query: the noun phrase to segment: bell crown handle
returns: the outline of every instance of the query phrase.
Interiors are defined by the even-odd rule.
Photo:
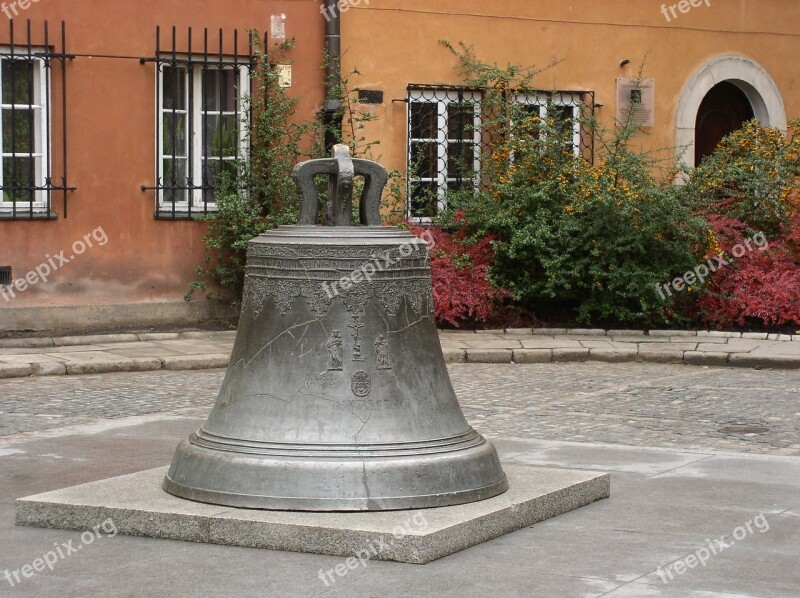
[[[334,145],[331,158],[310,160],[298,164],[293,170],[292,177],[299,192],[301,204],[298,225],[311,226],[316,225],[320,204],[320,199],[314,183],[314,176],[327,175],[329,180],[326,224],[330,226],[353,226],[353,197],[354,177],[363,175],[365,183],[364,189],[359,200],[359,224],[366,226],[381,226],[380,204],[383,191],[388,181],[388,175],[384,167],[378,163],[370,160],[351,158],[349,146],[342,144]]]

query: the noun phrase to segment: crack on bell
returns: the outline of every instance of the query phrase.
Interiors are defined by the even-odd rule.
[[[253,361],[261,356],[265,349],[271,349],[272,344],[288,333],[293,338],[295,337],[291,334],[291,330],[304,326],[307,326],[319,321],[315,319],[316,320],[311,320],[294,325],[288,328],[262,346],[250,359],[245,362],[244,368],[248,368]]]

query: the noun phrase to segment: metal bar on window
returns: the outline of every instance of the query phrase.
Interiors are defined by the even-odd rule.
[[[209,51],[208,28],[204,29],[204,54],[200,77],[201,91],[201,112],[200,116],[201,138],[200,154],[201,158],[200,177],[200,193],[204,196],[207,182],[208,162],[207,147],[208,149],[208,131],[204,124],[207,120],[209,100],[208,96],[209,92],[206,82],[209,71]]]
[[[35,98],[34,94],[35,78],[35,73],[32,60],[32,49],[31,40],[32,36],[31,21],[27,20],[27,49],[26,64],[31,65],[31,77],[26,81],[29,106],[27,122],[28,145],[28,177],[26,185],[28,188],[29,208],[32,219],[34,211],[34,202],[37,191],[33,188],[36,187],[35,164],[35,144],[34,131],[32,131],[33,124],[32,120],[35,115]]]
[[[177,110],[179,94],[179,71],[175,64],[177,49],[177,28],[173,25],[172,32],[172,58],[171,71],[173,74],[173,102],[171,112],[170,125],[172,130],[171,149],[171,192],[170,196],[172,217],[175,218],[176,208],[177,170],[177,157],[176,159],[178,132],[177,127],[178,117]]]
[[[251,35],[247,56],[243,56],[239,44],[239,30],[234,30],[232,38],[232,54],[226,54],[226,43],[230,51],[231,41],[223,28],[219,30],[219,46],[212,51],[208,28],[203,29],[202,49],[198,49],[193,29],[189,28],[185,47],[180,47],[177,28],[173,26],[172,47],[163,52],[160,41],[160,27],[157,27],[156,56],[152,58],[139,58],[141,63],[155,62],[157,66],[158,81],[156,89],[159,109],[157,129],[161,137],[157,146],[159,150],[156,183],[153,187],[142,186],[142,190],[156,190],[156,218],[191,218],[198,214],[209,214],[214,208],[216,182],[222,174],[227,161],[240,159],[243,148],[239,147],[240,124],[238,120],[244,116],[238,102],[241,95],[239,77],[244,66],[250,68],[253,61],[253,40]],[[177,104],[170,110],[164,107],[168,84],[175,97],[175,102],[186,102],[186,106],[178,110]],[[180,156],[177,151],[182,122],[185,128],[188,146]],[[236,146],[227,154],[227,141],[232,133],[238,136]],[[164,139],[172,132],[172,153],[168,154]],[[226,102],[228,92],[233,92],[236,105],[231,109]],[[225,126],[232,115],[236,119],[234,131],[227,131]],[[173,166],[171,176],[161,176],[161,169],[170,164]],[[166,73],[175,74],[175,81],[160,81]],[[186,176],[179,176],[178,163],[185,164]],[[171,123],[167,123],[164,114],[173,116]],[[181,93],[181,87],[184,83],[188,88]],[[170,206],[164,206],[165,201],[170,201]],[[226,108],[231,114],[225,115]]]
[[[165,66],[161,64],[156,64],[156,94],[157,108],[156,113],[158,138],[156,144],[156,214],[158,211],[158,206],[163,197],[163,156],[164,136],[163,132],[164,114],[164,104],[162,96],[162,78]],[[161,28],[157,25],[156,30],[156,55],[160,55]]]
[[[187,187],[187,212],[190,219],[192,214],[193,198],[195,183],[194,159],[193,126],[191,123],[191,115],[194,110],[195,92],[193,82],[194,73],[192,67],[186,66],[186,98],[187,124],[185,130],[187,131],[186,142],[186,152],[187,158],[186,165]],[[188,28],[188,58],[190,65],[192,62],[193,55],[192,42],[192,27]]]
[[[10,54],[11,58],[9,63],[10,81],[11,125],[11,147],[9,152],[4,148],[4,153],[9,153],[11,156],[10,162],[11,168],[11,196],[13,216],[16,219],[17,195],[16,161],[13,154],[16,150],[16,114],[15,110],[16,102],[16,54],[14,22],[12,18],[10,26],[10,41],[11,47]],[[4,175],[7,173],[4,168]]]
[[[234,152],[236,163],[238,169],[238,164],[240,149],[240,143],[239,102],[241,79],[240,67],[234,66],[233,79],[234,90],[233,88],[235,139]],[[234,64],[238,64],[238,29],[234,31]]]
[[[68,192],[76,190],[67,183],[67,112],[66,61],[75,57],[67,53],[66,26],[61,22],[61,49],[52,47],[49,22],[43,22],[41,37],[37,38],[30,20],[26,22],[22,41],[13,18],[9,24],[8,42],[0,42],[1,50],[0,61],[5,77],[0,77],[0,88],[3,98],[0,120],[4,133],[0,142],[0,192],[2,196],[0,203],[0,219],[48,219],[58,217],[52,210],[53,191],[63,192],[63,214],[66,219]],[[53,87],[52,80],[54,59],[61,63],[60,75],[61,79],[61,144],[63,172],[60,184],[56,185],[53,179],[53,152],[55,128],[52,119]]]

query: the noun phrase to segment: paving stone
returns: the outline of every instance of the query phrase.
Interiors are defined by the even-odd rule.
[[[113,334],[111,335],[96,335],[76,336],[54,337],[52,340],[55,346],[91,345],[122,342],[133,342],[139,340],[136,334]]]
[[[730,354],[721,352],[709,352],[687,351],[684,354],[684,362],[689,365],[727,365]]]
[[[551,349],[556,348],[574,348],[578,349],[583,348],[581,341],[573,339],[569,339],[562,337],[551,338],[544,336],[532,336],[534,337],[520,339],[521,348],[528,348],[532,349],[543,348]]]
[[[618,349],[600,349],[592,348],[589,352],[589,360],[616,363],[636,361],[637,355],[637,351],[633,349],[620,350]]]
[[[747,353],[753,350],[755,346],[739,345],[728,343],[723,345],[712,343],[699,342],[696,351],[701,352],[719,352],[720,347],[724,347],[724,352],[729,353]]]
[[[172,340],[176,340],[180,338],[180,333],[142,333],[136,335],[139,341],[149,341]]]
[[[467,361],[471,363],[511,363],[513,354],[512,349],[466,349]]]
[[[553,362],[577,362],[589,360],[589,349],[555,348],[553,350]]]
[[[206,369],[227,368],[230,360],[230,355],[226,354],[207,354],[209,355],[191,356],[169,356],[161,359],[164,369],[169,370],[197,370]]]
[[[61,362],[32,362],[30,365],[32,370],[32,374],[36,376],[47,376],[66,375],[67,372],[65,363]]]
[[[452,348],[443,348],[443,353],[446,363],[463,363],[467,361],[466,349]]]
[[[533,334],[533,333],[531,328],[510,328],[506,330],[506,334],[513,335],[529,335]]]
[[[475,331],[478,335],[482,334],[502,335],[506,332],[505,331],[504,329],[479,329]]]
[[[741,333],[737,332],[717,331],[698,331],[697,334],[698,337],[705,336],[709,337],[728,338],[741,338]]]
[[[0,339],[0,348],[30,348],[51,347],[55,346],[51,338],[19,338],[17,339]]]
[[[588,336],[605,336],[607,332],[603,329],[585,329],[576,328],[572,329],[567,329],[567,335]]]
[[[28,364],[0,364],[0,379],[22,377],[30,376],[32,372],[32,367]]]
[[[742,334],[742,338],[744,339],[767,340],[768,337],[768,333],[760,333],[746,332]]]
[[[692,336],[697,336],[697,331],[671,330],[651,330],[647,333],[651,336],[660,337],[669,337]]]
[[[608,336],[620,336],[631,337],[644,336],[645,332],[642,330],[608,330],[606,334]]]
[[[768,336],[768,340],[777,341],[792,341],[793,337],[792,335],[780,334],[769,334]]]
[[[557,335],[563,335],[567,334],[567,328],[533,328],[533,334],[536,335],[552,336]]]
[[[552,361],[552,349],[515,349],[513,352],[513,361],[520,364],[541,363],[548,363]]]
[[[729,361],[729,365],[740,367],[787,369],[800,369],[800,356],[761,355],[747,354],[731,354]]]
[[[162,368],[162,361],[157,358],[133,358],[113,361],[100,360],[81,362],[67,362],[66,365],[68,375],[98,374],[103,373],[147,371],[152,370],[158,370]]]
[[[683,363],[684,351],[676,350],[660,350],[640,349],[637,355],[638,359],[644,362],[672,364],[679,364]]]

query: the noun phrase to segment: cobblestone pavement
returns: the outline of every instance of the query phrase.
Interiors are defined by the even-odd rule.
[[[575,363],[518,365],[460,364],[450,366],[451,377],[467,417],[480,432],[493,437],[592,442],[687,449],[735,451],[779,455],[800,455],[800,375],[795,371],[766,371],[739,369],[685,367],[680,365]],[[164,413],[203,418],[213,403],[225,372],[215,371],[169,372],[163,371],[67,377],[0,380],[0,442],[11,440],[18,434],[84,424],[99,420]]]

